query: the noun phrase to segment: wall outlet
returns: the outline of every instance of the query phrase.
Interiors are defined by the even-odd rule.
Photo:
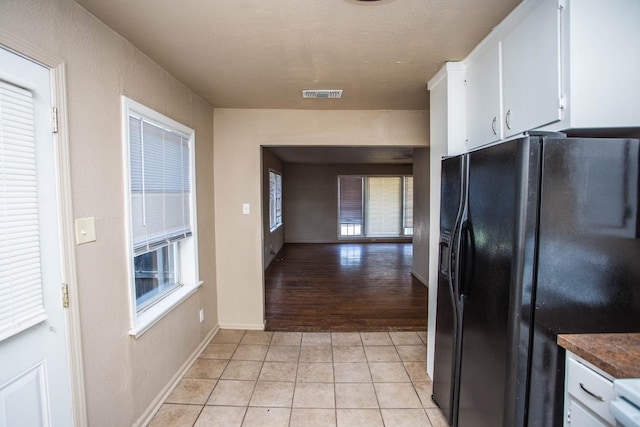
[[[201,309],[199,311],[199,320],[201,324],[204,320],[204,311],[205,310]]]

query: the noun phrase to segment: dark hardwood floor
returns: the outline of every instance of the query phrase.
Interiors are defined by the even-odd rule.
[[[265,294],[266,330],[274,331],[425,331],[427,326],[427,288],[411,275],[412,247],[410,243],[391,244],[383,243],[351,244],[286,244],[265,272]]]

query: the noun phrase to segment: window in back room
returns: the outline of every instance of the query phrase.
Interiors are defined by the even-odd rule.
[[[413,176],[348,176],[338,176],[338,234],[339,238],[364,237],[400,237],[413,236]]]
[[[269,175],[269,189],[270,193],[269,200],[270,231],[272,232],[282,225],[282,179],[281,174],[273,170],[270,170]]]

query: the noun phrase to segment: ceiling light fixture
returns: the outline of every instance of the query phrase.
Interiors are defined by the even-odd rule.
[[[341,98],[343,90],[302,90],[302,94],[303,98],[313,98],[322,99],[337,98]]]

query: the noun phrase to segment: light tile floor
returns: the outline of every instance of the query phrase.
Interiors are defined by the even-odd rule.
[[[325,427],[424,426],[445,427],[447,423],[431,399],[432,384],[425,372],[426,353],[425,349],[426,333],[407,332],[317,333],[272,332],[235,330],[219,330],[150,422],[151,427],[196,426],[242,426]]]

